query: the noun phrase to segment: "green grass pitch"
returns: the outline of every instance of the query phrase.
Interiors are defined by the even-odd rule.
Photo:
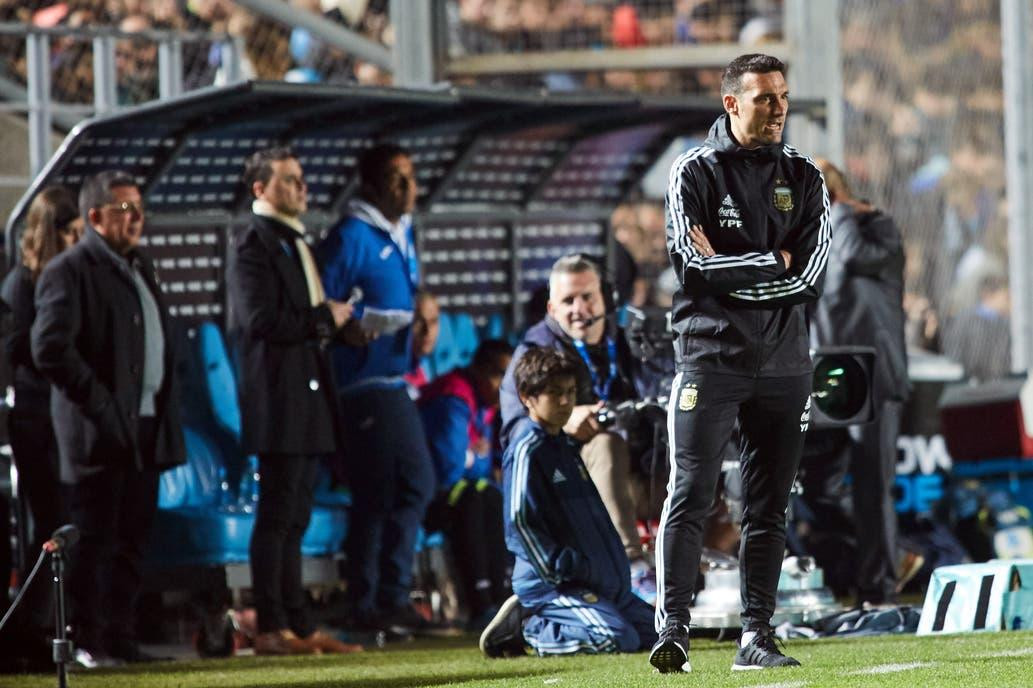
[[[473,637],[422,640],[350,656],[267,658],[248,657],[157,664],[70,675],[71,688],[139,688],[164,687],[191,688],[242,687],[325,688],[403,688],[427,686],[516,686],[542,688],[602,688],[606,686],[651,687],[679,686],[788,688],[862,686],[961,688],[1033,687],[1033,632],[1019,631],[933,637],[895,636],[849,639],[798,640],[787,643],[787,652],[802,661],[802,668],[744,672],[730,672],[734,643],[702,639],[693,642],[690,656],[693,670],[692,674],[662,675],[651,673],[646,654],[488,660],[480,656]],[[54,675],[27,676],[0,676],[0,686],[15,688],[55,686]]]

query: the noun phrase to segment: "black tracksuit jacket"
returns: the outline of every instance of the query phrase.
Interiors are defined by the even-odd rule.
[[[675,346],[680,371],[714,371],[756,377],[782,377],[808,373],[812,370],[804,305],[820,296],[831,240],[828,196],[821,173],[811,160],[790,146],[780,143],[749,150],[740,147],[731,135],[727,114],[716,119],[704,144],[681,155],[671,168],[666,203],[666,231],[670,258],[681,285],[672,305],[672,326],[677,335]],[[701,225],[716,254],[706,258],[694,249],[688,234],[690,226]],[[779,250],[787,250],[793,257],[788,271]]]

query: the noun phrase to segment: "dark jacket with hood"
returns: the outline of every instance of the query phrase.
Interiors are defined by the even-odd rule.
[[[901,235],[892,219],[878,210],[860,211],[847,204],[834,203],[831,214],[833,238],[823,295],[816,304],[814,326],[817,342],[821,346],[844,345],[872,346],[877,352],[873,394],[877,403],[888,400],[907,400],[909,388],[903,312],[904,256]]]
[[[706,142],[680,156],[672,166],[666,200],[667,242],[671,261],[681,285],[672,305],[672,326],[677,336],[675,343],[679,371],[714,371],[758,377],[774,377],[807,374],[812,370],[804,304],[819,298],[831,241],[828,196],[821,173],[811,160],[783,143],[744,150],[731,135],[727,115],[722,115],[712,126]],[[706,258],[694,249],[689,236],[690,226],[701,225],[716,254]],[[780,250],[788,251],[793,257],[788,271]]]

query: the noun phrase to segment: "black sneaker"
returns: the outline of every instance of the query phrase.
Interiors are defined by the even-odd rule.
[[[524,610],[520,604],[518,596],[513,594],[503,603],[498,612],[485,628],[480,637],[479,644],[480,649],[485,656],[491,658],[522,656],[526,653],[526,646],[523,635],[523,628]]]
[[[758,632],[748,644],[738,650],[732,666],[732,671],[754,670],[794,666],[800,666],[800,662],[793,658],[784,655],[776,644],[773,630],[769,628]]]
[[[659,634],[659,638],[652,650],[649,659],[650,664],[661,673],[690,672],[691,666],[688,659],[689,643],[689,629],[687,625],[669,621]]]

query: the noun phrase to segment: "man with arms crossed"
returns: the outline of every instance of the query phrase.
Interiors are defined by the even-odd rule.
[[[649,660],[660,672],[687,670],[689,609],[701,555],[701,531],[721,470],[721,454],[738,418],[741,429],[741,459],[744,499],[740,555],[743,635],[732,669],[757,669],[800,664],[777,649],[770,624],[785,542],[785,513],[809,418],[812,369],[803,304],[819,297],[830,243],[827,195],[821,173],[809,159],[781,142],[789,102],[784,65],[774,57],[743,54],[727,66],[721,83],[725,113],[713,124],[705,144],[680,156],[672,167],[666,201],[668,253],[681,285],[671,308],[678,370],[672,389],[668,418],[671,469],[657,544],[658,600],[655,625],[660,635]]]

